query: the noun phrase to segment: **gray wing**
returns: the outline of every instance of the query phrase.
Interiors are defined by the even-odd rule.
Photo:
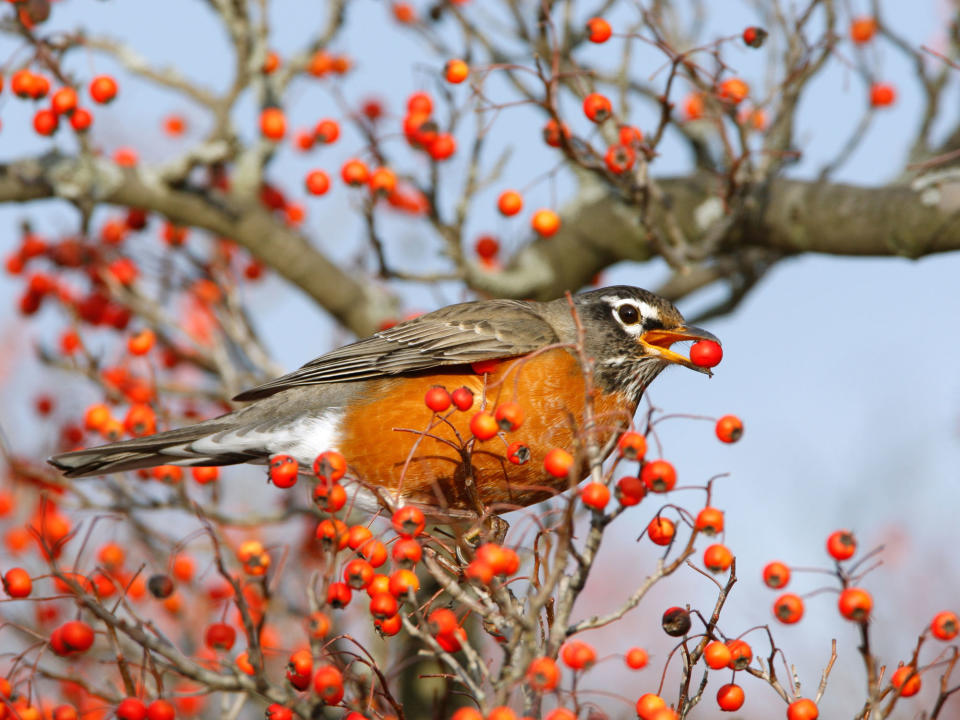
[[[290,388],[316,384],[354,381],[421,371],[446,366],[467,364],[484,360],[523,355],[558,341],[556,331],[540,314],[538,304],[511,300],[490,300],[452,305],[405,322],[317,358],[291,373],[237,395],[234,400],[242,401],[259,399]]]

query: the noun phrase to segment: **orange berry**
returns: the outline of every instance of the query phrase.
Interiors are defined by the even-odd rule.
[[[448,133],[439,133],[429,143],[427,149],[432,159],[436,161],[441,161],[449,158],[456,152],[456,141],[452,134]]]
[[[505,216],[513,216],[520,212],[523,206],[523,199],[521,194],[512,190],[506,190],[499,195],[498,202],[498,208],[501,214]]]
[[[92,99],[99,104],[105,104],[111,102],[116,96],[118,89],[116,81],[110,75],[102,75],[94,78],[89,87],[89,92]]]
[[[330,483],[336,483],[345,476],[347,467],[346,461],[342,454],[336,451],[330,451],[322,452],[315,460],[313,466],[314,473],[319,480]]]
[[[51,107],[53,111],[59,115],[67,114],[73,112],[77,106],[78,102],[78,97],[76,91],[71,87],[64,87],[57,90],[51,98]]]
[[[410,591],[416,593],[420,587],[420,583],[419,579],[415,573],[408,569],[400,569],[393,572],[389,577],[389,590],[392,595],[398,599],[405,598]]]
[[[626,476],[618,480],[616,488],[616,496],[621,505],[625,507],[637,505],[642,501],[646,494],[646,486],[638,477]]]
[[[549,692],[555,689],[559,683],[561,676],[560,670],[555,661],[547,657],[540,657],[534,659],[528,667],[526,675],[527,682],[535,691],[542,692]]]
[[[709,506],[702,509],[697,516],[694,525],[695,529],[708,535],[715,535],[723,531],[724,527],[724,516],[723,511]]]
[[[729,78],[721,82],[718,89],[718,95],[721,100],[736,105],[743,101],[749,94],[749,86],[745,81],[740,78]]]
[[[729,712],[735,711],[741,708],[745,699],[745,695],[743,689],[739,686],[733,683],[729,683],[720,687],[718,691],[716,697],[718,705],[722,711]]]
[[[13,598],[24,598],[29,596],[32,591],[32,580],[29,574],[25,569],[19,567],[15,567],[8,570],[2,577],[2,585],[7,595]]]
[[[670,462],[661,459],[646,463],[641,472],[641,479],[645,484],[648,490],[657,493],[664,493],[673,489],[676,484],[676,472],[674,467]]]
[[[262,110],[260,116],[260,124],[261,134],[265,137],[275,142],[281,140],[286,133],[286,118],[283,110],[277,107],[267,107]]]
[[[70,118],[71,127],[78,132],[84,132],[92,125],[93,117],[91,113],[84,108],[77,107],[71,115]]]
[[[931,633],[937,638],[944,641],[949,641],[956,637],[960,632],[960,619],[955,612],[947,611],[943,611],[936,615],[931,623]]]
[[[797,622],[802,618],[804,611],[804,604],[802,600],[798,595],[791,593],[785,593],[778,598],[774,603],[773,610],[774,615],[777,619],[785,624],[792,624]]]
[[[531,221],[532,228],[542,237],[551,237],[559,230],[561,223],[559,216],[555,211],[548,209],[539,209],[533,215]]]
[[[920,675],[915,667],[911,665],[905,665],[898,668],[893,674],[891,678],[891,683],[894,687],[899,689],[901,697],[909,697],[918,693],[921,687],[921,679]]]
[[[729,648],[725,643],[718,641],[712,641],[705,646],[703,653],[703,658],[705,662],[711,669],[718,670],[728,666],[732,658],[732,654]]]
[[[769,587],[775,589],[783,588],[788,584],[791,574],[789,567],[783,563],[778,561],[774,561],[769,563],[764,567],[763,574],[764,583]]]
[[[647,528],[647,533],[650,539],[654,544],[664,546],[668,545],[672,541],[676,531],[674,522],[669,519],[662,517],[655,517],[650,523]]]
[[[787,707],[787,720],[817,720],[819,713],[817,706],[811,699],[802,698],[793,702]]]
[[[877,23],[875,18],[867,16],[855,18],[851,21],[850,28],[850,36],[852,41],[856,44],[865,44],[872,40],[877,31]]]
[[[548,451],[544,459],[544,468],[550,475],[556,478],[562,478],[568,476],[574,463],[574,457],[568,452],[560,448],[554,448]]]
[[[708,340],[702,340],[695,343],[690,349],[690,360],[699,367],[713,368],[721,362],[723,355],[722,347],[718,343]]]
[[[768,36],[768,32],[762,28],[755,26],[749,26],[742,32],[742,39],[745,45],[755,49],[761,47]]]
[[[619,175],[629,170],[633,165],[636,159],[636,152],[632,147],[621,144],[610,145],[604,157],[605,165],[610,172],[616,175]]]
[[[728,664],[728,668],[734,670],[741,670],[747,667],[753,658],[752,649],[749,644],[739,639],[735,639],[728,642],[727,646],[731,654],[731,658]]]
[[[872,596],[866,591],[860,588],[852,587],[843,590],[840,594],[838,601],[838,608],[840,612],[846,619],[858,622],[866,622],[869,618],[870,613],[873,605]]]
[[[636,670],[644,668],[648,664],[649,658],[647,651],[638,647],[629,649],[625,656],[625,661],[628,667]]]
[[[646,452],[647,446],[645,437],[641,433],[629,431],[622,434],[619,438],[617,446],[619,455],[630,460],[639,460],[643,458]]]
[[[112,417],[109,408],[103,404],[95,404],[87,408],[84,417],[84,426],[87,430],[94,431],[99,431]]]
[[[847,560],[855,554],[857,545],[855,537],[850,531],[844,530],[839,530],[834,532],[828,537],[826,545],[828,553],[837,561]]]
[[[602,511],[606,506],[610,499],[610,491],[608,487],[602,483],[596,482],[590,482],[580,490],[581,499],[586,506],[598,511]]]
[[[58,129],[59,121],[57,114],[53,110],[45,109],[41,109],[36,112],[34,116],[33,123],[34,128],[37,133],[44,136],[48,136],[53,134]]]
[[[305,179],[305,185],[307,190],[310,194],[318,196],[326,193],[330,187],[330,179],[327,173],[319,169],[309,171]]]
[[[426,522],[424,514],[419,508],[409,505],[398,509],[392,516],[391,521],[394,529],[401,538],[413,538],[418,536],[424,531]]]
[[[194,481],[200,484],[207,484],[216,481],[219,477],[219,467],[213,466],[199,466],[191,468],[191,473]]]
[[[467,63],[460,59],[450,59],[445,65],[444,72],[444,76],[447,81],[453,84],[458,84],[463,82],[469,75],[470,69]]]
[[[524,412],[521,406],[513,401],[503,403],[497,406],[495,412],[495,418],[500,429],[505,432],[515,431],[522,423],[524,418]]]
[[[477,439],[483,441],[488,440],[496,436],[499,430],[499,426],[493,414],[486,411],[481,411],[473,415],[470,422],[470,431]]]
[[[450,407],[452,400],[449,392],[443,386],[434,386],[425,394],[425,404],[430,410],[436,413],[440,413],[444,412]]]
[[[365,184],[369,177],[369,171],[365,163],[358,159],[353,158],[346,161],[341,168],[341,177],[346,184],[356,187]]]
[[[743,431],[743,423],[736,415],[725,415],[718,420],[716,424],[715,431],[718,438],[725,443],[732,443],[736,442],[742,437]]]
[[[689,93],[683,102],[684,112],[687,120],[696,120],[703,117],[704,107],[704,99],[702,94],[698,93]]]
[[[873,83],[870,88],[870,104],[874,107],[886,107],[892,105],[896,99],[896,91],[893,85],[888,83]]]
[[[152,329],[146,328],[131,336],[128,340],[128,351],[133,355],[141,356],[146,354],[151,350],[155,343],[156,339],[156,335]]]
[[[585,97],[583,104],[583,110],[588,119],[596,123],[602,123],[607,119],[612,116],[612,106],[610,100],[605,96],[599,93],[591,93]]]
[[[712,572],[716,573],[728,571],[734,557],[730,551],[724,544],[713,544],[706,548],[703,559],[705,567]]]
[[[416,12],[413,6],[407,2],[394,2],[391,9],[394,17],[400,24],[411,24],[417,21]]]
[[[368,182],[371,192],[382,195],[388,195],[394,191],[396,187],[397,181],[396,175],[391,169],[384,167],[378,167],[371,172]]]
[[[574,670],[582,670],[591,666],[596,660],[596,653],[593,647],[587,643],[579,640],[570,640],[565,643],[561,649],[560,654],[562,661],[570,668]]]
[[[551,147],[560,147],[562,143],[561,137],[569,139],[571,135],[569,128],[565,123],[558,124],[556,120],[552,118],[547,122],[542,131],[544,142]]]
[[[635,708],[638,716],[641,720],[651,720],[655,713],[663,709],[667,708],[666,702],[660,696],[653,693],[646,693],[637,700]]]
[[[598,17],[589,19],[586,25],[586,29],[589,41],[597,44],[601,44],[607,41],[612,36],[612,29],[609,23],[605,19]]]

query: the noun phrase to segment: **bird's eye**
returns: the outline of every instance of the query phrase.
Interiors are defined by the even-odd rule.
[[[629,325],[636,324],[640,319],[639,311],[634,305],[628,304],[622,304],[617,310],[618,317],[624,324]]]

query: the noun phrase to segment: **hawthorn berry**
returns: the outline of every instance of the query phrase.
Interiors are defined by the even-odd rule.
[[[345,476],[347,467],[346,461],[342,454],[333,450],[322,452],[315,460],[313,466],[314,473],[319,480],[331,483],[336,483]]]
[[[749,26],[742,32],[742,39],[745,45],[754,49],[761,47],[768,36],[768,32],[763,28],[755,26]]]
[[[127,344],[130,355],[141,356],[145,355],[154,347],[156,340],[156,334],[151,328],[144,328],[130,337]]]
[[[478,257],[484,260],[492,260],[498,255],[500,248],[498,240],[491,235],[482,235],[475,240],[474,250]]]
[[[29,596],[32,591],[32,581],[30,575],[25,569],[19,567],[15,567],[10,569],[3,575],[2,582],[5,592],[12,598],[24,598]]]
[[[625,656],[625,662],[629,668],[636,670],[642,669],[648,664],[649,658],[647,651],[642,648],[636,647],[629,649]]]
[[[399,605],[397,598],[389,592],[375,593],[371,598],[369,610],[373,617],[382,620],[392,617],[398,613]]]
[[[612,36],[612,29],[608,21],[599,17],[594,17],[587,21],[586,26],[586,30],[589,41],[597,44],[601,44],[607,41]]]
[[[544,467],[548,474],[556,478],[562,478],[568,476],[574,463],[574,457],[568,452],[560,448],[553,448],[544,456]]]
[[[369,178],[369,171],[367,166],[363,161],[353,158],[346,161],[341,167],[341,177],[346,184],[355,187],[366,184]]]
[[[703,558],[705,567],[709,570],[714,573],[724,572],[728,570],[733,560],[733,556],[730,550],[724,544],[712,544],[706,548]]]
[[[368,185],[371,191],[374,195],[387,196],[394,192],[397,182],[396,174],[390,168],[384,167],[377,167],[372,171],[368,180]]]
[[[176,713],[173,704],[166,700],[162,699],[156,699],[147,706],[146,713],[146,720],[174,720]]]
[[[619,175],[631,169],[636,159],[636,152],[632,147],[619,144],[614,144],[609,146],[604,157],[604,162],[608,170],[615,175]]]
[[[448,133],[440,133],[429,143],[428,152],[433,160],[440,161],[447,159],[455,153],[456,149],[456,141],[452,134]]]
[[[700,340],[690,347],[690,359],[696,366],[711,368],[716,366],[721,362],[723,355],[722,347],[718,343],[708,340]]]
[[[652,720],[655,714],[661,710],[667,708],[667,705],[661,696],[653,693],[645,693],[639,697],[635,705],[636,712],[640,720]]]
[[[670,462],[661,459],[646,463],[642,468],[640,477],[650,492],[661,493],[668,492],[674,488],[676,484],[676,472],[674,467]]]
[[[487,411],[478,411],[471,419],[469,425],[470,430],[474,437],[481,441],[488,440],[496,436],[499,430],[499,426],[493,414]]]
[[[343,579],[353,590],[361,590],[366,588],[372,581],[375,574],[374,567],[367,561],[356,557],[345,565],[343,571]],[[386,615],[391,615],[394,613],[389,613]]]
[[[603,511],[610,499],[611,494],[609,488],[602,483],[596,482],[590,482],[583,487],[580,491],[581,498],[584,504],[594,510],[599,511]]]
[[[728,664],[728,668],[734,670],[741,670],[747,667],[753,658],[752,649],[749,644],[740,639],[735,639],[728,642],[727,646],[731,654],[731,658]]]
[[[743,431],[743,423],[736,415],[726,415],[718,419],[715,428],[715,433],[719,440],[725,443],[735,443],[742,437]]]
[[[79,720],[79,714],[77,710],[73,705],[65,704],[61,704],[54,708],[51,716],[51,720]]]
[[[732,654],[729,648],[725,643],[718,641],[710,641],[703,650],[703,658],[708,667],[712,669],[717,670],[727,667],[730,663],[732,658]]]
[[[616,487],[616,496],[621,505],[625,507],[637,505],[642,501],[646,494],[646,487],[642,480],[636,477],[628,476],[624,476],[618,480]]]
[[[315,611],[308,616],[307,627],[310,637],[314,639],[322,639],[328,635],[331,627],[330,621],[327,615],[320,611]]]
[[[819,713],[817,706],[812,700],[806,698],[802,698],[793,702],[788,706],[787,713],[787,720],[817,720]]]
[[[609,99],[605,96],[599,93],[591,93],[586,96],[583,102],[583,110],[587,118],[593,122],[598,124],[602,123],[612,116],[612,105]]]
[[[495,419],[501,431],[508,432],[514,431],[522,424],[524,417],[524,412],[522,407],[515,402],[506,402],[497,406],[495,410]]]
[[[314,140],[325,144],[332,144],[339,138],[340,132],[339,124],[335,120],[327,118],[318,122],[314,128],[313,133]]]
[[[554,147],[560,147],[562,142],[561,138],[569,139],[571,135],[569,128],[565,123],[559,123],[551,117],[545,125],[542,131],[542,135],[545,143],[549,146]]]
[[[371,539],[361,545],[358,551],[375,569],[381,566],[386,562],[388,553],[385,545],[382,541],[375,539]]]
[[[711,536],[722,532],[724,528],[724,512],[714,507],[706,506],[697,515],[694,526],[695,530],[699,531]]]
[[[559,215],[554,210],[543,208],[536,211],[531,218],[531,227],[542,237],[552,237],[559,230],[561,223]]]
[[[596,660],[596,652],[592,646],[585,642],[573,639],[567,642],[563,645],[560,652],[560,656],[564,664],[568,667],[574,670],[583,670],[591,666]]]
[[[450,393],[442,386],[436,385],[429,389],[425,395],[424,403],[432,412],[439,413],[445,412],[450,407],[452,400]]]
[[[669,545],[672,541],[676,533],[675,524],[670,519],[662,517],[655,517],[650,523],[647,528],[647,532],[648,536],[653,543],[657,545],[664,546]]]
[[[127,697],[119,702],[114,712],[118,720],[145,720],[147,710],[146,706],[140,699],[133,697]]]
[[[940,640],[947,641],[954,639],[960,632],[960,619],[957,614],[951,611],[942,611],[933,618],[930,628],[933,635]]]
[[[499,365],[499,359],[490,359],[488,360],[478,361],[470,364],[472,372],[478,375],[483,375],[493,373]]]
[[[521,442],[515,441],[510,444],[507,449],[507,460],[513,464],[522,465],[529,461],[531,454],[529,447]]]
[[[851,21],[849,33],[852,41],[856,44],[860,45],[865,44],[871,41],[877,32],[877,22],[875,18],[868,16],[855,18]]]
[[[477,560],[488,565],[495,575],[500,575],[507,576],[515,574],[519,568],[519,557],[515,551],[495,543],[484,543],[476,549],[475,555]]]
[[[40,109],[35,113],[33,121],[33,127],[38,134],[45,136],[52,135],[58,129],[59,121],[57,114],[53,110],[45,109]]]
[[[307,191],[312,195],[319,196],[324,194],[330,189],[330,179],[327,173],[319,169],[310,171],[306,176],[305,183]]]
[[[75,620],[64,623],[59,629],[63,645],[69,653],[82,653],[89,649],[93,644],[95,637],[92,629],[86,622]]]
[[[745,81],[740,78],[729,78],[721,82],[718,88],[718,96],[721,100],[736,106],[745,99],[749,94],[749,86]]]
[[[392,546],[391,557],[395,566],[403,568],[412,568],[419,562],[422,557],[422,547],[419,541],[412,538],[401,538]]]
[[[207,484],[216,481],[219,477],[219,468],[214,466],[199,466],[191,468],[191,473],[194,480],[199,484]]]
[[[323,665],[317,669],[313,679],[313,684],[315,692],[319,695],[323,703],[330,705],[336,705],[342,700],[344,692],[343,683],[343,677],[340,671],[335,667],[331,665]]]
[[[420,581],[416,574],[410,570],[406,569],[400,569],[393,572],[389,577],[389,592],[395,597],[399,599],[403,598],[405,599],[410,592],[416,593],[420,588]]]
[[[729,683],[720,687],[717,693],[716,697],[718,705],[722,711],[729,712],[735,711],[741,708],[744,703],[745,697],[744,691],[740,686],[733,683]]]
[[[51,98],[51,107],[54,112],[59,115],[69,114],[76,109],[78,101],[78,97],[75,89],[69,86],[58,89]]]
[[[276,142],[283,139],[286,133],[286,118],[283,110],[277,107],[266,107],[261,111],[260,118],[260,126],[261,134],[268,139]]]
[[[561,672],[555,661],[548,657],[538,657],[531,661],[526,672],[526,679],[531,688],[538,692],[549,692],[555,689],[559,683],[561,676]]]
[[[324,482],[320,482],[314,488],[312,496],[313,502],[325,512],[330,513],[336,513],[344,507],[348,499],[347,491],[340,484],[331,484]]]
[[[679,637],[687,634],[690,629],[692,624],[689,611],[680,607],[675,606],[667,609],[663,614],[661,621],[662,629],[669,635],[673,637]]]
[[[341,550],[347,546],[347,529],[344,523],[340,520],[336,518],[326,518],[318,523],[316,530],[315,535],[325,549],[330,550],[336,549]]]
[[[289,708],[283,705],[277,703],[273,703],[266,708],[265,713],[265,720],[293,720],[293,711]]]
[[[505,216],[512,216],[517,214],[522,210],[523,204],[523,200],[522,196],[519,192],[512,190],[506,190],[499,195],[497,206],[501,214]]]
[[[791,593],[786,593],[777,598],[773,605],[773,615],[780,621],[785,624],[792,624],[797,622],[802,618],[804,611],[804,604],[802,600],[798,595]]]
[[[269,478],[272,483],[279,488],[286,489],[294,486],[297,482],[299,471],[299,465],[296,459],[289,455],[275,455],[270,458],[269,469]]]
[[[842,616],[849,620],[860,622],[865,622],[868,620],[873,604],[872,596],[866,591],[860,588],[854,587],[850,587],[843,590],[840,594],[838,601],[838,608]]]
[[[877,108],[882,107],[887,107],[893,105],[896,99],[896,91],[893,85],[886,83],[877,82],[872,84],[870,88],[870,105]]]
[[[918,693],[921,687],[921,678],[917,668],[911,665],[905,665],[898,668],[891,677],[891,683],[893,687],[898,688],[902,697],[909,697]]]
[[[763,579],[765,584],[769,587],[775,589],[779,589],[784,587],[788,584],[791,574],[789,567],[784,563],[777,561],[772,561],[765,566],[763,570]]]
[[[447,82],[454,84],[462,83],[469,76],[470,70],[469,65],[464,61],[460,59],[452,59],[446,62],[444,69],[444,76]]]
[[[118,90],[117,84],[113,77],[106,75],[101,75],[94,78],[91,82],[89,88],[89,93],[92,99],[99,104],[105,104],[110,102],[116,97]]]
[[[168,575],[162,574],[154,574],[147,580],[147,587],[152,596],[158,599],[163,599],[167,598],[173,594],[175,588],[172,580]]]
[[[236,629],[231,625],[221,622],[217,622],[208,626],[205,632],[204,637],[205,644],[211,649],[216,650],[230,651],[235,643],[236,637]]]
[[[349,605],[352,598],[352,592],[350,588],[346,583],[340,582],[334,582],[329,585],[326,600],[327,604],[336,609],[341,609]]]
[[[855,554],[857,545],[855,537],[850,531],[844,530],[839,530],[830,534],[827,540],[826,545],[827,550],[831,557],[838,561],[847,560]]]
[[[637,432],[630,431],[622,434],[618,440],[617,447],[619,455],[629,460],[639,460],[643,458],[646,452],[647,446],[646,440],[644,435]]]
[[[372,538],[372,533],[369,528],[361,525],[355,525],[349,528],[347,535],[346,544],[353,550],[357,550]]]
[[[396,510],[393,514],[391,520],[393,528],[401,538],[414,538],[420,535],[423,531],[425,527],[425,519],[424,514],[418,507],[407,505]]]

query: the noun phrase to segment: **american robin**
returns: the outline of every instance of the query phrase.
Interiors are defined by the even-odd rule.
[[[670,348],[673,342],[717,338],[702,329],[688,326],[672,303],[644,289],[618,285],[585,293],[547,303],[506,300],[488,300],[452,305],[402,323],[312,360],[300,369],[234,397],[251,403],[235,411],[188,427],[55,456],[49,461],[71,478],[170,464],[196,466],[265,463],[276,454],[290,454],[308,469],[320,452],[335,449],[346,458],[359,506],[414,503],[451,512],[496,513],[542,501],[568,488],[568,480],[551,477],[543,468],[544,457],[554,446],[571,450],[589,434],[599,447],[629,426],[645,387],[668,365],[676,364],[710,374]],[[525,421],[513,432],[484,441],[472,439],[469,420],[478,410],[512,400],[524,411]],[[427,391],[438,385],[451,390],[464,386],[473,392],[472,408],[434,415],[423,404]],[[514,440],[529,449],[529,459],[520,465],[508,460],[507,446]],[[589,470],[584,460],[580,477]]]

